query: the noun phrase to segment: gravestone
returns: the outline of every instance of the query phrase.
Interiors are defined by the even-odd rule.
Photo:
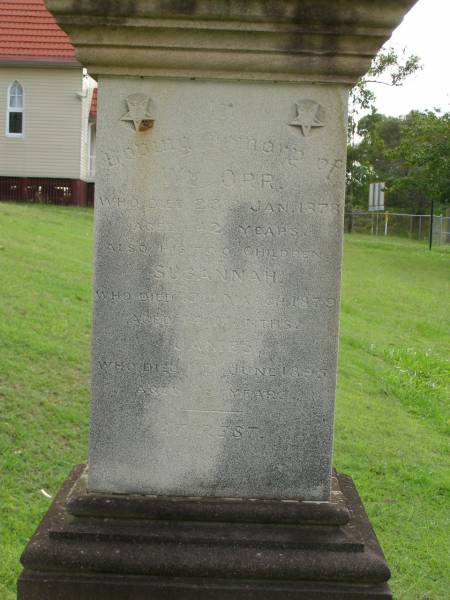
[[[77,48],[79,59],[99,81],[95,226],[95,253],[90,466],[76,468],[22,557],[25,568],[19,583],[20,599],[87,598],[389,598],[388,570],[350,478],[331,473],[344,198],[348,91],[413,1],[381,0],[375,8],[368,0],[279,1],[109,2],[46,0]]]
[[[331,457],[336,370],[339,288],[345,173],[346,89],[267,82],[215,82],[109,77],[99,82],[99,175],[97,179],[93,351],[93,390],[89,487],[92,491],[172,495],[329,500]],[[140,132],[139,119],[151,116],[152,127]]]

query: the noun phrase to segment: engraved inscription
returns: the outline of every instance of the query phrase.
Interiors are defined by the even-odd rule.
[[[169,375],[173,375],[177,373],[177,366],[173,364],[168,364],[164,363],[162,364],[147,362],[135,362],[120,360],[102,359],[104,360],[98,360],[93,364],[98,370],[106,374],[109,374],[113,372],[126,372],[138,374],[144,374],[151,375],[157,373],[161,373]]]
[[[328,369],[313,368],[296,365],[271,365],[267,366],[252,364],[253,365],[235,363],[225,372],[225,376],[229,375],[242,376],[245,378],[252,377],[266,379],[274,378],[303,379],[319,378],[324,379],[328,373]]]
[[[198,409],[184,409],[179,414],[177,421],[171,425],[176,435],[185,435],[189,432],[193,432],[196,437],[223,440],[230,442],[236,442],[240,441],[249,442],[256,436],[260,438],[261,434],[260,429],[252,419],[244,411],[240,410]]]
[[[124,484],[119,493],[230,496],[295,498],[326,500],[323,483],[328,477],[335,376],[343,195],[345,180],[345,119],[336,127],[335,116],[344,103],[344,88],[321,86],[208,81],[127,79],[127,89],[109,77],[104,79],[102,134],[108,142],[100,144],[96,204],[93,365],[94,416],[91,482],[112,476],[103,488]],[[150,135],[137,132],[144,117],[156,119]],[[134,92],[143,96],[133,105],[123,100]],[[328,438],[318,435],[326,428]],[[303,485],[312,480],[311,490]]]

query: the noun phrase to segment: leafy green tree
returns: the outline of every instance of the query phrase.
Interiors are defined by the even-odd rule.
[[[367,203],[369,183],[376,181],[383,181],[387,183],[391,182],[391,177],[401,173],[402,167],[401,161],[393,159],[391,152],[400,144],[401,119],[393,117],[387,117],[373,110],[360,120],[357,127],[358,143],[349,148],[349,153],[353,161],[353,205],[359,207],[365,207]]]
[[[369,110],[375,122],[377,113],[375,108],[376,96],[369,86],[374,83],[396,87],[401,85],[408,76],[421,68],[419,58],[415,55],[407,55],[405,50],[398,54],[392,46],[382,49],[375,58],[367,74],[359,80],[352,90],[350,97],[348,129],[347,189],[346,206],[351,210],[356,200],[360,199],[362,195],[368,188],[369,183],[377,173],[369,162],[360,162],[358,158],[357,142],[359,131],[358,117],[361,112]]]
[[[418,212],[422,212],[428,208],[430,200],[434,200],[437,208],[442,210],[449,203],[450,195],[450,113],[441,113],[437,111],[412,111],[402,119],[400,127],[400,141],[388,154],[394,164],[402,165],[397,173],[392,173],[390,179],[390,194],[396,204],[407,207]]]
[[[354,163],[353,192],[353,206],[366,207],[368,192],[368,184],[372,181],[385,181],[387,188],[388,208],[414,213],[423,213],[428,211],[431,200],[434,200],[437,208],[444,208],[450,197],[450,114],[433,111],[418,112],[413,111],[404,117],[389,117],[373,111],[360,120],[357,127],[358,143],[348,149]]]

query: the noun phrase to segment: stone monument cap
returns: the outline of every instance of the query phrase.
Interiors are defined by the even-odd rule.
[[[48,9],[55,15],[60,26],[69,34],[80,61],[92,75],[113,75],[282,81],[330,82],[352,84],[368,70],[372,58],[398,25],[406,11],[414,5],[416,0],[251,0],[134,0],[126,1],[104,0],[45,0]]]

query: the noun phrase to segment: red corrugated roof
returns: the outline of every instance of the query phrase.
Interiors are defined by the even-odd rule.
[[[97,116],[97,88],[94,88],[91,103],[90,111],[90,115],[89,115],[92,120],[95,120]]]
[[[67,35],[59,28],[54,18],[45,7],[44,0],[0,0],[0,60],[20,60],[68,62],[75,62],[75,53]]]

